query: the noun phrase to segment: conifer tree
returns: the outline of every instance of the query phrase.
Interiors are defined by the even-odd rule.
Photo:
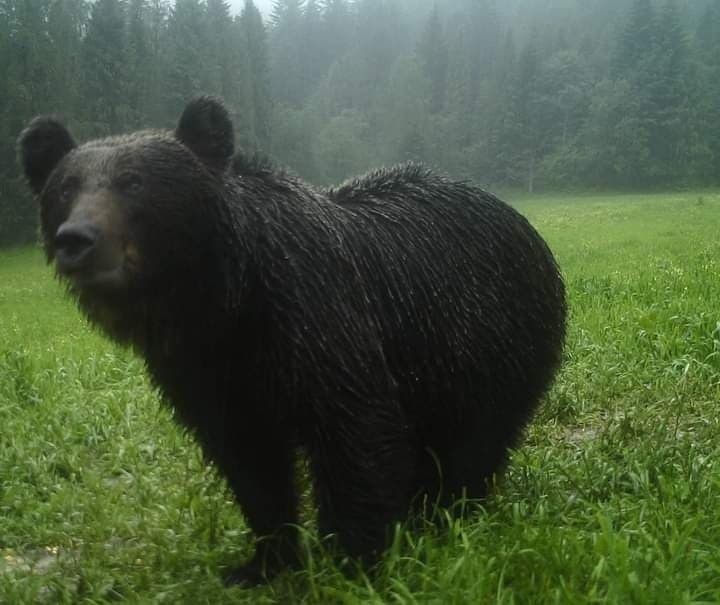
[[[351,30],[351,19],[347,0],[323,0],[321,4],[323,50],[324,54],[323,59],[324,71],[326,72],[332,64],[343,57],[348,47]]]
[[[429,85],[430,110],[434,113],[444,110],[448,81],[448,48],[437,5],[435,5],[429,16],[424,30],[417,46],[417,53],[419,61]]]
[[[83,87],[83,96],[85,100],[84,117],[94,135],[120,132],[125,124],[124,119],[128,114],[127,84],[126,27],[124,4],[121,0],[98,0],[92,6],[82,50],[84,82]]]
[[[240,125],[242,144],[246,147],[268,150],[270,141],[272,107],[268,58],[267,37],[261,14],[252,0],[245,0],[244,7],[237,21],[240,39],[240,56],[243,62],[241,89],[242,95],[238,119]]]
[[[645,68],[655,46],[655,11],[652,0],[633,0],[625,24],[621,27],[613,58],[614,73],[616,77],[634,78],[640,70]]]
[[[302,37],[302,0],[275,0],[270,20],[271,24],[270,37],[271,78],[273,95],[278,102],[285,103],[294,106],[300,106],[303,100],[305,89],[303,82],[303,67],[301,59],[304,45]]]
[[[691,92],[689,85],[691,67],[689,61],[689,49],[687,37],[676,0],[666,0],[660,10],[657,20],[652,74],[651,99],[654,121],[651,142],[654,157],[653,172],[657,179],[668,182],[680,179],[689,170],[687,165],[690,158],[690,98]]]
[[[128,73],[132,76],[128,78],[127,93],[129,108],[128,122],[135,128],[141,127],[147,121],[149,101],[153,96],[152,90],[153,84],[151,67],[155,59],[152,55],[149,39],[149,32],[146,24],[148,7],[147,0],[130,0],[128,5],[127,26],[127,48],[126,57]]]
[[[199,0],[177,0],[170,12],[167,25],[167,61],[165,78],[166,82],[164,98],[164,106],[170,115],[179,115],[188,100],[195,96],[212,91],[212,73],[205,62],[207,49],[205,18],[205,8]]]

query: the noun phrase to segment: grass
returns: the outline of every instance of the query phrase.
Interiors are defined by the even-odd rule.
[[[0,252],[0,603],[98,603],[122,600],[134,603],[663,603],[720,603],[720,198],[718,193],[635,196],[546,197],[516,202],[550,242],[566,274],[572,311],[565,367],[494,493],[469,520],[452,522],[446,531],[429,522],[423,532],[399,532],[377,576],[344,575],[308,532],[306,544],[312,555],[308,570],[282,576],[268,587],[224,589],[218,578],[223,565],[240,561],[251,552],[250,537],[221,480],[205,466],[194,443],[179,431],[145,379],[141,362],[92,332],[62,293],[36,249],[20,249]]]

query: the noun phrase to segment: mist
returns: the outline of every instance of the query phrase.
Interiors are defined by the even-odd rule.
[[[266,19],[271,13],[274,0],[254,0],[254,5],[258,8]],[[244,6],[245,4],[245,0],[231,0],[229,3],[231,7],[231,12],[234,14],[239,14]]]
[[[501,2],[461,0],[275,0],[272,21],[268,17],[271,2],[267,0],[243,13],[244,2],[218,0],[57,2],[8,0],[0,5],[0,79],[5,107],[0,119],[0,240],[32,238],[35,214],[19,184],[13,143],[23,124],[39,112],[63,115],[81,139],[149,127],[170,128],[186,102],[197,94],[221,96],[233,114],[239,143],[246,151],[262,153],[317,185],[332,184],[377,166],[416,160],[490,188],[535,191],[624,189],[640,190],[720,184],[720,3],[709,0],[690,2],[638,0],[505,0]]]

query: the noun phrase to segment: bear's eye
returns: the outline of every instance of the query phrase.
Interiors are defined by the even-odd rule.
[[[116,181],[116,185],[119,190],[128,195],[137,195],[142,191],[144,184],[141,176],[135,173],[123,173]]]
[[[74,178],[70,177],[62,182],[60,189],[60,200],[62,203],[66,203],[70,201],[75,193],[78,187],[78,180]]]

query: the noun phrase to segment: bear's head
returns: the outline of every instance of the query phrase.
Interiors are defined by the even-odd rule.
[[[30,188],[40,200],[41,229],[45,251],[48,259],[91,317],[122,339],[111,324],[151,297],[180,295],[179,288],[199,292],[208,287],[209,271],[217,262],[214,243],[228,226],[221,220],[224,176],[234,153],[233,127],[227,112],[220,101],[203,96],[187,106],[174,132],[145,131],[77,144],[64,125],[51,117],[35,118],[18,138],[19,158]]]

